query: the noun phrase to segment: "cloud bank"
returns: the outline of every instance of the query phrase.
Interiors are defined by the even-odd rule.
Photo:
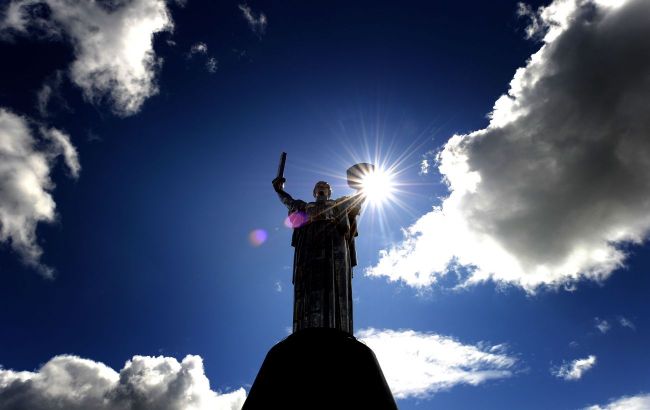
[[[626,396],[616,399],[612,401],[608,404],[603,406],[595,405],[585,408],[585,410],[645,410],[650,408],[650,394],[641,394],[634,396]]]
[[[4,18],[0,23],[0,34],[9,35],[37,32],[47,36],[62,37],[71,41],[74,47],[75,58],[69,70],[70,78],[82,91],[87,100],[96,103],[107,100],[116,114],[126,116],[137,113],[146,99],[156,94],[158,90],[155,80],[157,69],[163,61],[155,55],[153,48],[153,34],[173,30],[173,25],[165,0],[141,0],[101,2],[97,1],[43,0],[13,0],[6,6]],[[39,6],[49,8],[49,18],[36,11]]]
[[[369,328],[358,331],[356,337],[371,348],[375,353],[393,394],[396,398],[425,397],[461,384],[478,385],[490,380],[512,377],[517,360],[507,354],[504,345],[465,345],[450,337],[410,330],[381,330]]]
[[[76,149],[70,141],[68,135],[57,129],[40,129],[40,139],[32,132],[26,119],[0,107],[0,243],[9,244],[22,258],[27,264],[36,268],[47,277],[54,275],[52,269],[40,263],[42,251],[36,240],[36,227],[39,222],[52,222],[56,219],[55,204],[50,193],[54,186],[49,176],[58,156],[62,155],[72,177],[76,178],[81,170]]]
[[[581,379],[585,372],[586,372],[595,366],[596,362],[596,356],[590,354],[587,358],[581,359],[577,359],[571,362],[565,363],[558,367],[552,368],[551,373],[557,377],[569,381],[573,381]]]
[[[650,109],[647,103],[650,96],[650,4],[647,0],[557,0],[534,13],[529,35],[540,38],[543,46],[514,75],[507,94],[495,101],[488,127],[465,135],[454,135],[436,156],[438,168],[451,191],[443,202],[406,229],[403,242],[381,252],[378,264],[365,270],[367,275],[384,277],[416,287],[428,287],[458,265],[468,269],[460,284],[464,286],[489,280],[520,286],[532,293],[540,286],[552,287],[569,286],[582,279],[601,281],[623,265],[626,255],[619,245],[625,243],[640,243],[647,237],[650,226]]]
[[[61,355],[53,358],[36,371],[17,371],[0,369],[0,408],[7,410],[20,410],[24,409],[37,410],[121,410],[144,409],[177,410],[229,410],[240,409],[247,395],[243,388],[227,393],[216,392],[211,389],[209,381],[205,375],[202,360],[199,356],[188,355],[179,363],[175,358],[161,357],[133,356],[118,373],[102,363],[70,355]]]

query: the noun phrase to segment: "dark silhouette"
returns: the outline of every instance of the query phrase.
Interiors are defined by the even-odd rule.
[[[353,334],[352,309],[352,269],[356,264],[356,255],[353,238],[357,235],[356,222],[364,198],[360,190],[355,195],[334,200],[330,199],[332,191],[330,185],[324,181],[317,182],[313,190],[314,202],[308,202],[293,199],[283,188],[285,179],[281,176],[273,180],[273,186],[283,204],[288,208],[290,221],[293,228],[292,245],[295,249],[293,273],[294,297],[293,331],[309,328],[334,328]]]
[[[293,334],[274,346],[267,355],[246,399],[242,410],[274,409],[398,409],[374,354],[367,346],[353,337],[352,314],[352,267],[356,265],[354,239],[357,234],[356,220],[364,199],[361,180],[363,176],[374,169],[371,164],[358,164],[348,169],[348,184],[358,192],[352,196],[331,200],[331,187],[325,181],[318,181],[313,191],[315,202],[295,200],[283,190],[286,153],[282,154],[277,176],[273,181],[273,187],[289,211],[289,219],[293,228],[292,245],[295,249],[293,278],[294,294]]]
[[[271,409],[295,409],[308,410],[321,409],[342,410],[353,409],[392,410],[397,408],[384,376],[372,350],[348,334],[339,330],[326,328],[315,328],[300,330],[277,344],[269,351],[253,384],[242,410]]]

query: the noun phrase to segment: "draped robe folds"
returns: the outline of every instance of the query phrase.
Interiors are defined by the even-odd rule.
[[[334,328],[353,334],[352,305],[352,291],[351,287],[352,269],[356,264],[356,256],[353,238],[357,235],[356,226],[356,217],[359,213],[361,204],[361,196],[342,197],[336,200],[325,200],[307,203],[299,200],[293,200],[287,193],[279,192],[280,198],[289,210],[289,218],[294,228],[291,245],[295,248],[293,272],[294,296],[293,332],[308,328]]]

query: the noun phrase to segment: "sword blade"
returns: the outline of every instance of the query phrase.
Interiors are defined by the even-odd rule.
[[[277,178],[283,178],[284,176],[284,172],[287,154],[286,152],[282,152],[281,154],[279,166],[278,167]]]

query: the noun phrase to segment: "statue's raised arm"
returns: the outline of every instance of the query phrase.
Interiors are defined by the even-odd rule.
[[[287,154],[284,152],[282,152],[276,178],[272,182],[273,187],[279,197],[281,202],[288,208],[290,214],[298,211],[302,211],[306,202],[294,200],[284,189],[284,183],[287,181],[284,177],[284,169],[285,167]]]
[[[286,179],[282,177],[277,177],[271,182],[282,203],[289,207],[290,207],[294,200],[284,189],[284,184],[286,181]]]

